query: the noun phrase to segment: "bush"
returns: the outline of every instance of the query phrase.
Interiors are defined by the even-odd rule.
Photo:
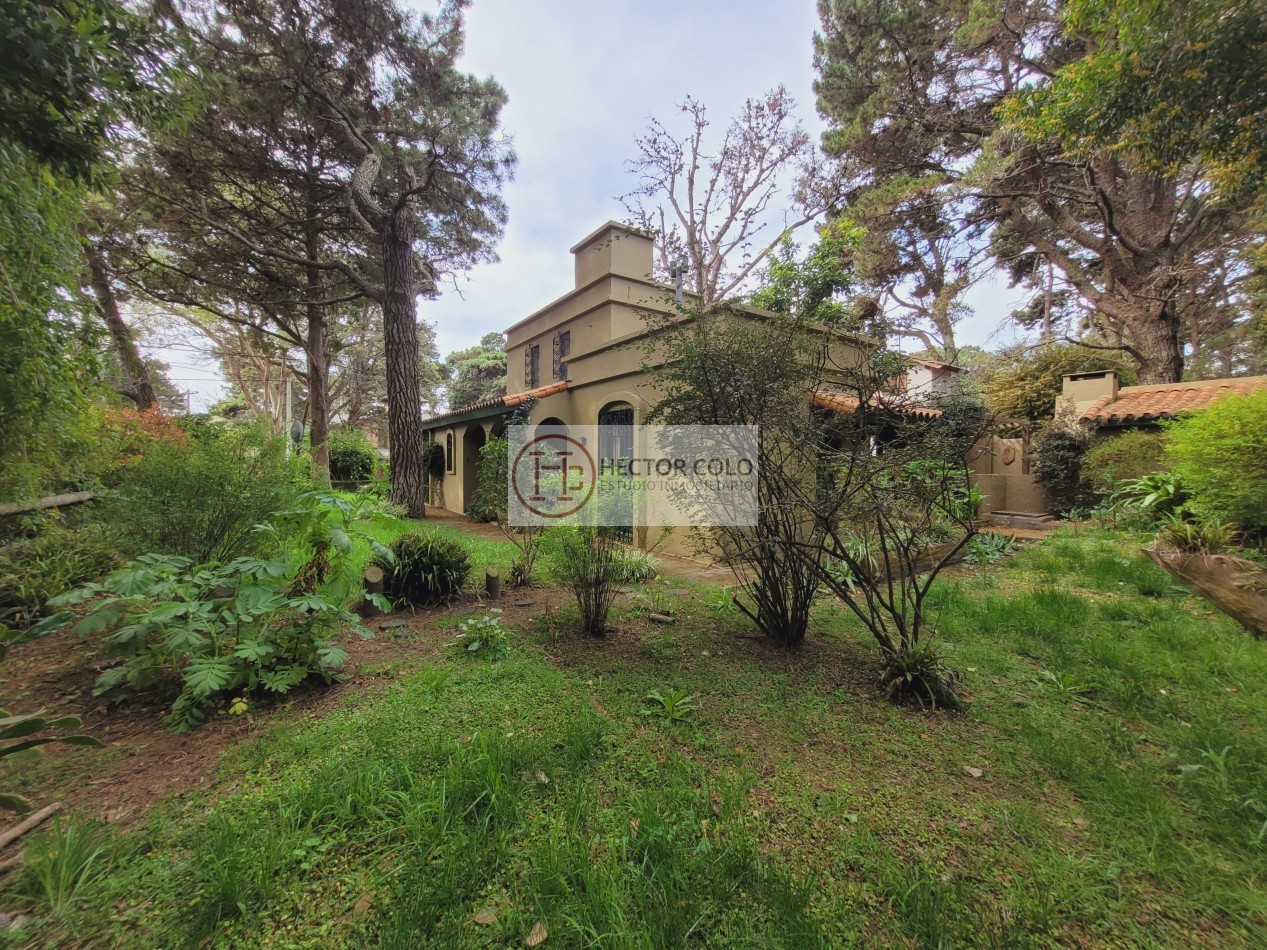
[[[655,578],[659,572],[659,563],[655,557],[648,552],[633,548],[624,547],[616,550],[614,567],[617,583],[641,583]]]
[[[445,473],[445,465],[444,452],[441,443],[434,441],[423,442],[423,463],[430,479],[442,479]]]
[[[1212,554],[1223,550],[1232,543],[1235,533],[1232,525],[1203,520],[1197,521],[1187,520],[1178,515],[1171,515],[1162,525],[1155,540],[1159,547],[1173,549],[1189,553],[1201,553]]]
[[[284,694],[314,674],[329,684],[348,656],[331,638],[344,626],[370,637],[354,614],[312,591],[295,591],[291,566],[284,560],[240,558],[223,567],[200,567],[187,557],[147,554],[96,584],[86,585],[49,603],[61,609],[92,600],[92,611],[74,626],[76,634],[107,633],[103,643],[108,654],[123,660],[97,678],[96,693],[132,693],[179,680],[180,691],[165,722],[183,732],[202,721],[219,693],[238,691],[230,712],[246,711],[245,694],[258,689]]]
[[[89,523],[77,529],[66,528],[59,517],[51,517],[42,523],[34,536],[17,540],[0,548],[0,623],[23,627],[44,615],[47,601],[81,584],[101,577],[122,564],[116,534],[107,524]]]
[[[1051,512],[1064,518],[1076,509],[1091,506],[1093,497],[1083,484],[1082,467],[1087,445],[1087,434],[1079,426],[1054,423],[1040,431],[1033,441],[1029,455],[1031,470],[1038,484],[1044,488]]]
[[[189,558],[196,562],[223,561],[258,549],[251,528],[267,519],[270,513],[291,506],[299,494],[309,487],[306,463],[297,457],[287,457],[284,441],[252,426],[212,441],[181,444],[169,441],[155,444],[124,471],[120,487],[104,499],[100,507],[102,520],[114,526],[125,543],[125,555],[159,552]]]
[[[480,449],[475,492],[466,507],[466,516],[477,522],[493,522],[499,520],[499,514],[505,511],[508,503],[508,439],[498,438],[489,441]]]
[[[329,450],[330,475],[332,480],[341,481],[363,481],[372,477],[378,457],[376,449],[364,434],[358,430],[343,430],[331,432],[328,445]]]
[[[1113,502],[1142,517],[1150,528],[1160,521],[1186,515],[1190,495],[1176,473],[1162,471],[1153,473],[1122,483],[1113,494]]]
[[[1267,390],[1248,395],[1224,397],[1202,411],[1180,418],[1168,427],[1169,442],[1166,451],[1176,473],[1193,496],[1190,504],[1195,511],[1214,521],[1232,524],[1248,535],[1260,538],[1267,534]]]
[[[402,534],[389,546],[396,563],[391,564],[383,557],[375,558],[375,564],[384,570],[384,593],[394,604],[430,605],[450,602],[457,597],[470,575],[471,567],[468,551],[459,541],[432,532]]]
[[[561,526],[548,530],[544,536],[548,548],[553,558],[557,575],[572,592],[580,610],[583,633],[601,637],[607,630],[607,618],[620,583],[617,566],[620,553],[624,549],[615,538],[613,529],[584,525],[580,526]]]
[[[1166,437],[1163,432],[1136,429],[1103,437],[1088,450],[1082,463],[1081,476],[1085,487],[1093,491],[1103,493],[1110,491],[1122,482],[1143,477],[1168,468],[1164,456]]]

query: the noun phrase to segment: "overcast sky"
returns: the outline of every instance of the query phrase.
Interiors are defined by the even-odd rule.
[[[574,280],[570,246],[609,219],[625,218],[619,198],[635,184],[624,164],[634,153],[634,141],[654,115],[673,127],[677,106],[688,93],[706,104],[714,126],[721,129],[747,99],[783,83],[799,104],[802,120],[816,138],[823,128],[813,102],[812,36],[818,24],[814,0],[638,0],[475,0],[468,13],[465,70],[495,77],[509,93],[502,124],[514,141],[519,167],[505,192],[510,218],[497,263],[478,267],[436,301],[420,301],[419,316],[435,325],[441,354],[470,345],[486,332],[503,329],[570,290]],[[993,346],[1012,338],[1012,330],[1002,326],[1017,297],[1000,283],[980,284],[967,298],[975,313],[960,330],[960,342]],[[169,350],[161,354],[182,386],[194,390],[193,407],[202,408],[220,395],[217,375],[205,360]]]

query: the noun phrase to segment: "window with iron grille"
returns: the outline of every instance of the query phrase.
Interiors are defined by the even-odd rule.
[[[532,389],[540,386],[540,347],[536,345],[531,345],[525,349],[525,378],[526,388]]]
[[[553,340],[553,379],[558,380],[566,380],[568,371],[567,358],[570,354],[570,331],[560,331],[555,334]]]

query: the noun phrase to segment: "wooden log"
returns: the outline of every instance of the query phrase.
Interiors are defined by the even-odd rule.
[[[498,570],[490,568],[486,570],[485,587],[486,595],[491,599],[497,599],[500,595],[500,579]]]
[[[0,835],[0,850],[15,840],[21,837],[61,810],[64,805],[60,802],[56,802],[33,813],[17,825]]]
[[[1188,584],[1220,610],[1237,621],[1258,638],[1267,637],[1267,570],[1254,562],[1234,556],[1214,554],[1199,554],[1155,548],[1146,550],[1151,559],[1168,572]]]
[[[95,497],[95,493],[90,491],[84,491],[44,497],[34,501],[18,503],[8,503],[0,505],[0,517],[50,508],[62,507],[88,501]]]

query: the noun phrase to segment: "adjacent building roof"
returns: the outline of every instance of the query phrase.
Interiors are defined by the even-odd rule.
[[[533,399],[540,399],[566,390],[568,386],[567,380],[563,380],[529,390],[484,400],[425,419],[423,423],[425,428],[433,428],[439,423],[462,421],[468,419],[498,414],[508,409],[515,408]]]
[[[941,410],[911,403],[898,396],[891,397],[877,396],[870,399],[870,405],[874,408],[886,408],[898,413],[924,419],[935,419],[941,416]],[[816,391],[808,395],[815,406],[837,412],[853,413],[859,407],[858,397],[843,393],[826,391]]]
[[[927,358],[907,356],[906,358],[912,362],[933,369],[939,369],[954,372],[962,372],[963,368],[953,364]]]
[[[1101,396],[1080,418],[1084,422],[1100,426],[1140,425],[1172,418],[1182,413],[1204,408],[1227,394],[1246,394],[1267,388],[1267,376],[1238,378],[1228,378],[1167,384],[1148,384],[1120,388],[1115,396]]]

